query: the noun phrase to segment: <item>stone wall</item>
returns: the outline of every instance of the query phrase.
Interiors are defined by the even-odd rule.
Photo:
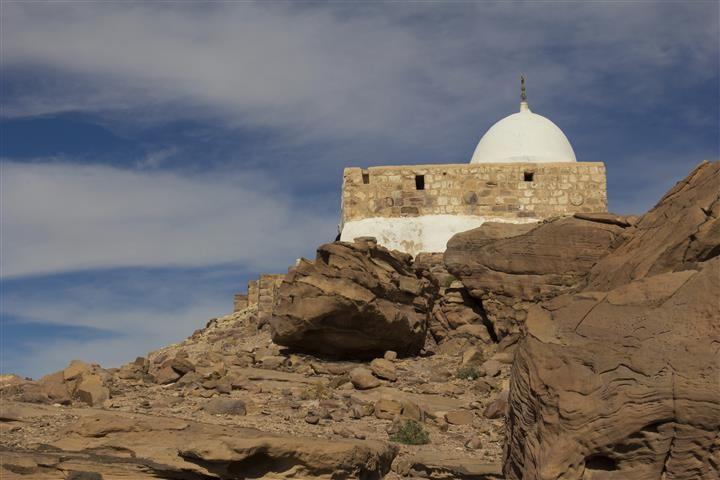
[[[601,162],[578,162],[574,163],[530,163],[456,164],[358,168],[346,168],[344,172],[342,202],[342,222],[377,217],[414,217],[428,215],[457,215],[514,219],[540,219],[579,212],[607,212],[607,203],[605,165]]]
[[[248,282],[248,294],[235,294],[235,300],[234,311],[238,311],[245,308],[255,306],[258,310],[258,318],[262,319],[270,315],[274,304],[277,298],[277,290],[286,274],[263,274],[256,280],[252,280]]]
[[[248,307],[248,295],[246,294],[235,294],[234,297],[234,306],[233,311],[236,312],[242,310],[243,310]]]

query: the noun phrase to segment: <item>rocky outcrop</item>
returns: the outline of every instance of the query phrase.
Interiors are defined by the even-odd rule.
[[[338,242],[319,246],[315,262],[303,260],[289,271],[278,292],[279,299],[270,322],[273,342],[298,350],[331,355],[362,357],[382,356],[385,351],[392,350],[401,355],[417,354],[423,346],[434,298],[434,289],[430,281],[415,274],[409,256],[398,252],[391,252],[369,240],[354,243]]]
[[[720,236],[720,201],[717,194],[720,189],[720,162],[703,162],[665,195],[653,209],[641,217],[628,240],[618,247],[612,256],[602,258],[589,274],[588,289],[607,291],[632,280],[667,272],[682,270],[720,254],[718,243]]]
[[[720,237],[717,233],[720,163],[703,163],[666,195],[655,208],[639,220],[624,243],[590,269],[586,286],[577,292],[564,294],[530,308],[526,322],[526,335],[517,348],[512,373],[507,422],[508,436],[504,471],[508,480],[532,478],[713,479],[720,477],[719,439],[720,423],[720,307],[717,294],[720,289]]]
[[[110,398],[110,390],[108,386],[109,373],[95,364],[90,364],[74,359],[65,369],[43,377],[36,382],[32,381],[23,382],[17,386],[23,400],[32,403],[39,403],[69,405],[75,400],[91,406],[98,406]]]
[[[450,342],[441,349],[457,353],[470,344],[491,344],[497,340],[492,324],[488,321],[480,303],[469,295],[463,284],[450,274],[445,266],[442,253],[422,253],[417,256],[413,265],[418,275],[430,279],[437,288],[437,293],[429,325],[430,343],[440,344]],[[426,342],[426,349],[430,349]]]
[[[487,463],[475,458],[465,458],[439,453],[428,449],[413,456],[398,462],[395,470],[406,478],[444,478],[458,480],[501,480],[503,477],[500,464]]]
[[[444,261],[450,273],[460,279],[470,294],[480,302],[498,337],[518,332],[526,316],[528,308],[533,304],[576,289],[583,284],[585,277],[593,265],[617,246],[625,237],[629,222],[617,216],[584,214],[581,218],[572,217],[555,219],[538,225],[526,224],[521,225],[489,223],[473,230],[455,235],[449,242]]]
[[[330,440],[265,433],[253,429],[209,424],[174,418],[167,418],[123,412],[110,412],[85,408],[60,411],[51,407],[31,406],[27,404],[9,404],[4,407],[11,410],[11,423],[29,425],[36,419],[53,423],[68,417],[73,419],[63,430],[61,435],[44,449],[33,452],[0,449],[3,477],[12,473],[24,474],[29,478],[181,478],[185,479],[280,478],[336,478],[378,479],[388,472],[398,448],[384,442],[341,439]]]

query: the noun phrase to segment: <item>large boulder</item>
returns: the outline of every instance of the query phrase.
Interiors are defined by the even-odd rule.
[[[531,308],[526,319],[526,333],[515,353],[509,397],[505,475],[508,480],[532,478],[595,479],[712,479],[720,477],[718,432],[720,428],[720,307],[717,294],[720,289],[720,237],[717,233],[720,175],[720,163],[703,163],[664,197],[653,210],[641,218],[629,239],[590,269],[587,285],[578,292],[564,294]]]
[[[424,343],[429,319],[432,309],[435,289],[431,282],[417,275],[413,270],[410,256],[378,246],[371,239],[354,243],[337,242],[319,246],[315,262],[302,260],[289,271],[278,291],[278,303],[275,307],[270,322],[272,338],[275,343],[299,350],[330,355],[371,357],[382,356],[385,351],[392,350],[401,355],[418,354]]]
[[[485,313],[492,324],[498,337],[517,332],[525,319],[528,308],[533,304],[576,289],[583,285],[585,277],[593,265],[624,239],[630,224],[619,216],[617,221],[608,221],[615,216],[605,215],[583,215],[582,218],[573,217],[557,218],[541,224],[508,224],[488,223],[476,229],[457,234],[450,239],[444,258],[448,271],[461,280],[471,296],[481,302]]]

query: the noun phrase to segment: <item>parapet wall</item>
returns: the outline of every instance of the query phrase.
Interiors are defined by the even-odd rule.
[[[503,219],[540,219],[579,212],[607,212],[607,200],[605,167],[602,162],[578,162],[574,163],[529,163],[455,164],[350,168],[344,170],[342,201],[342,222],[370,218],[414,217],[429,215],[454,215],[488,217]]]

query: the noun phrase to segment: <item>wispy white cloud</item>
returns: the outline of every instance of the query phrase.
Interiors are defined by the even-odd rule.
[[[108,310],[104,304],[97,304],[96,308],[76,297],[53,303],[43,302],[33,305],[15,305],[6,310],[4,315],[12,315],[21,310],[26,321],[47,322],[51,320],[61,326],[68,325],[101,329],[108,333],[97,338],[70,338],[66,336],[48,339],[32,340],[14,348],[20,355],[9,357],[3,352],[1,366],[2,373],[15,373],[36,378],[63,368],[73,359],[78,358],[89,362],[98,363],[107,368],[115,367],[169,344],[179,342],[191,334],[195,329],[202,328],[207,320],[228,313],[228,309],[222,307],[229,305],[229,299],[210,295],[179,309],[170,308],[166,305],[141,305],[116,311]]]
[[[530,95],[546,104],[605,104],[635,99],[626,108],[641,111],[662,102],[668,83],[651,75],[657,68],[678,68],[685,82],[703,81],[717,74],[718,8],[714,2],[688,4],[635,2],[603,4],[532,3],[415,5],[377,4],[363,8],[344,5],[300,8],[291,3],[221,3],[202,6],[174,4],[172,8],[145,3],[10,3],[4,7],[2,58],[4,67],[43,67],[66,76],[63,82],[40,81],[30,93],[5,100],[5,115],[20,115],[72,109],[106,111],[154,110],[154,114],[217,116],[232,124],[270,126],[289,130],[299,137],[355,137],[365,135],[408,143],[486,117],[494,119],[515,104],[517,75],[523,71],[532,79]],[[134,117],[134,121],[146,121],[154,115]]]
[[[238,262],[250,268],[284,268],[295,258],[320,243],[333,240],[337,223],[334,205],[310,210],[298,207],[269,176],[258,173],[227,172],[188,177],[173,173],[153,171],[133,171],[103,166],[80,166],[72,164],[24,164],[7,162],[2,165],[2,276],[7,277],[72,270],[127,266],[191,266]]]

